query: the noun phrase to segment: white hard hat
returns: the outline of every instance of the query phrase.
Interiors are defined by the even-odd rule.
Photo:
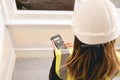
[[[114,5],[108,0],[83,0],[83,2],[79,0],[77,0],[75,4],[75,7],[73,17],[73,24],[72,28],[74,33],[77,37],[78,39],[84,43],[89,44],[99,44],[108,42],[115,39],[119,36],[120,32],[120,25],[118,21],[119,21],[118,18],[118,14]]]

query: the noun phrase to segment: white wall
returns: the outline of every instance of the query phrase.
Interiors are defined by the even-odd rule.
[[[1,13],[0,12],[0,74],[1,72],[0,76],[0,80],[11,80],[12,76],[12,73],[15,60],[15,56],[13,47],[11,41],[9,33],[7,28],[4,24],[4,20]],[[1,9],[0,11],[1,12]]]
[[[1,11],[1,6],[0,9],[0,24],[1,22],[0,27],[0,80],[2,80],[2,71],[1,73],[2,67],[2,56],[3,46],[2,48],[3,42],[3,29],[4,25],[2,23],[2,18],[1,14],[2,16]]]
[[[12,73],[15,61],[15,55],[14,51],[10,38],[8,30],[5,26],[4,28],[4,33],[3,37],[4,35],[3,40],[3,44],[2,48],[3,46],[2,57],[2,80],[11,80],[12,76],[13,71]]]
[[[40,48],[44,47],[44,48],[46,47],[47,48],[51,46],[45,45],[48,43],[49,44],[51,43],[50,38],[52,36],[58,34],[60,34],[65,42],[73,42],[73,37],[74,39],[73,35],[70,25],[24,25],[20,26],[22,25],[17,26],[11,25],[12,26],[8,26],[8,28],[10,32],[11,37],[13,42],[14,47],[17,48]]]

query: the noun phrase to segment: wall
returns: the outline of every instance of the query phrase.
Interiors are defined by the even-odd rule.
[[[50,41],[51,36],[53,36],[57,34],[60,34],[65,42],[65,43],[69,42],[73,42],[74,38],[73,31],[72,33],[71,26],[69,25],[59,25],[59,24],[57,25],[53,23],[54,24],[47,24],[31,25],[30,24],[24,25],[8,25],[8,29],[10,33],[13,45],[15,49],[15,54],[16,52],[17,57],[52,57],[53,55],[53,49],[51,39]]]
[[[0,80],[2,80],[2,71],[1,73],[2,67],[2,56],[3,46],[2,48],[3,42],[3,29],[4,25],[2,24],[0,24]],[[0,22],[2,23],[1,8],[1,5],[0,8]]]
[[[73,35],[70,25],[24,25],[20,26],[22,25],[14,26],[16,25],[10,25],[12,26],[8,26],[8,28],[10,32],[11,37],[13,42],[13,44],[15,48],[49,48],[52,46],[46,45],[51,43],[50,38],[52,36],[57,35],[55,34],[60,34],[65,42],[73,42],[74,35]]]
[[[5,26],[4,30],[4,34],[3,43],[3,49],[2,54],[3,52],[2,57],[2,80],[11,80],[10,77],[12,78],[12,75],[9,74],[12,74],[12,70],[14,69],[12,69],[14,65],[15,57],[13,46],[12,46],[9,34],[7,29]]]
[[[15,61],[15,56],[13,47],[11,41],[9,33],[7,28],[4,24],[4,20],[2,16],[1,18],[2,14],[0,12],[0,24],[1,22],[0,27],[0,71],[1,75],[0,76],[0,80],[12,80],[12,73]]]

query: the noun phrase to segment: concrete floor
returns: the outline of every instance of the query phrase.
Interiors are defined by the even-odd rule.
[[[52,63],[52,58],[18,58],[16,61],[14,72],[13,76],[13,80],[50,80],[48,79],[50,67]]]

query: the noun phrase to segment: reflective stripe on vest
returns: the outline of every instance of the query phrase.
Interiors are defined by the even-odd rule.
[[[73,80],[68,73],[66,77],[66,72],[67,72],[67,69],[65,67],[62,67],[66,61],[67,59],[72,53],[73,52],[73,49],[57,49],[57,50],[55,50],[55,56],[56,56],[55,71],[57,75],[59,76],[59,78],[61,78],[62,80]],[[118,77],[120,79],[120,72],[112,80],[118,80],[118,79],[114,79]],[[106,77],[106,79],[105,80],[111,80],[110,77]],[[61,67],[62,67],[62,68]]]
[[[73,49],[61,49],[59,50],[59,49],[58,50],[55,50],[55,56],[56,56],[56,64],[55,64],[56,69],[55,69],[57,75],[59,76],[59,78],[64,79],[64,80],[68,80],[68,79],[66,79],[66,73],[67,71],[65,67],[62,67],[65,63],[68,57],[72,54]],[[61,67],[62,67],[62,68]],[[69,80],[70,80],[70,79]]]

